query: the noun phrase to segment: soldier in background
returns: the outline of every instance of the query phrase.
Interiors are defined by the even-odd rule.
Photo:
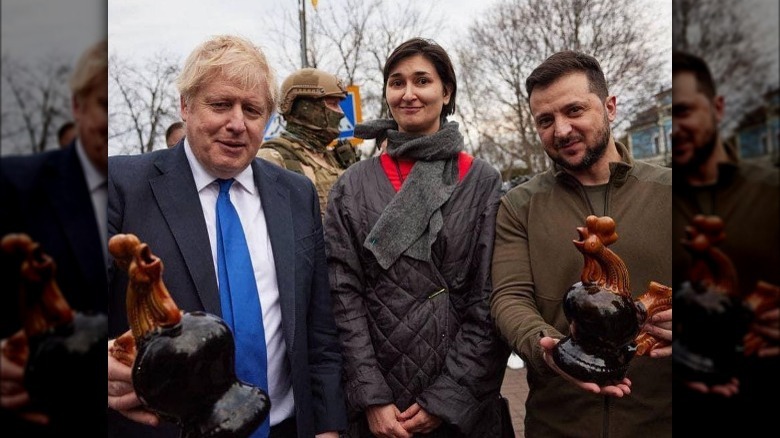
[[[57,132],[58,144],[61,149],[69,147],[76,137],[77,133],[75,122],[71,121],[68,121],[61,125]]]
[[[174,147],[185,136],[185,125],[183,121],[176,121],[170,125],[166,130],[165,134],[166,144],[168,148]]]
[[[357,161],[354,147],[347,141],[339,141],[334,148],[328,148],[329,144],[338,137],[340,121],[345,115],[338,104],[348,95],[343,84],[336,76],[314,68],[304,68],[293,73],[282,82],[279,111],[286,123],[285,129],[280,136],[264,142],[257,155],[287,169],[307,176],[314,184],[318,193],[321,209],[324,215],[329,191],[334,183],[347,167]]]

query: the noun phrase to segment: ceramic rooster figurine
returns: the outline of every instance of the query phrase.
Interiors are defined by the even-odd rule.
[[[671,308],[671,288],[652,281],[647,291],[635,301],[632,296],[628,271],[625,264],[608,246],[617,241],[616,224],[610,216],[598,217],[591,215],[586,218],[586,226],[577,228],[580,239],[573,242],[575,246],[584,256],[584,265],[581,275],[581,281],[573,285],[565,295],[563,309],[570,326],[570,335],[562,339],[553,350],[553,358],[560,369],[579,380],[604,385],[619,382],[625,377],[631,359],[637,354],[647,354],[653,349],[669,345],[647,333],[640,333],[641,327],[646,320],[658,312]]]
[[[109,240],[109,249],[120,269],[127,271],[129,279],[126,300],[130,330],[116,339],[110,353],[119,361],[132,367],[132,378],[135,391],[143,403],[162,417],[179,425],[185,438],[205,437],[236,438],[248,437],[265,419],[270,410],[270,398],[261,389],[238,381],[235,372],[235,343],[229,327],[218,317],[202,312],[182,312],[172,298],[162,279],[163,261],[153,254],[149,246],[131,234],[118,234]]]
[[[686,236],[682,244],[693,258],[686,281],[681,284],[675,297],[680,317],[674,324],[675,337],[673,358],[675,375],[685,380],[701,382],[712,385],[729,382],[737,375],[744,356],[754,355],[761,349],[770,345],[770,341],[757,332],[751,324],[755,316],[780,305],[780,287],[764,282],[758,282],[754,290],[747,294],[739,290],[738,274],[730,258],[718,247],[726,238],[723,220],[716,216],[696,215],[686,229]]]
[[[153,255],[148,245],[141,243],[135,235],[119,235],[109,241],[109,252],[114,256],[117,266],[128,272],[130,279],[126,297],[126,305],[130,330],[115,340],[110,352],[116,359],[131,367],[136,354],[136,342],[141,340],[153,330],[173,327],[181,321],[182,312],[179,310],[162,281],[163,262]]]
[[[720,217],[697,215],[686,229],[686,236],[682,244],[692,257],[687,280],[679,285],[675,298],[679,317],[674,323],[675,337],[673,359],[675,376],[685,380],[704,382],[711,385],[729,382],[737,372],[743,347],[742,341],[747,325],[747,315],[741,304],[737,274],[733,264],[729,258],[718,246],[725,238],[724,223]]]
[[[32,409],[48,415],[50,427],[65,434],[83,434],[85,421],[96,421],[94,414],[105,410],[105,396],[83,388],[98,388],[105,384],[105,356],[107,337],[107,317],[102,314],[86,314],[72,309],[65,298],[56,280],[56,263],[39,244],[25,234],[8,234],[0,241],[0,246],[19,274],[12,282],[16,284],[20,315],[23,328],[8,339],[1,353],[11,361],[25,368],[24,385],[30,397]],[[82,394],[81,403],[72,403],[73,394]]]

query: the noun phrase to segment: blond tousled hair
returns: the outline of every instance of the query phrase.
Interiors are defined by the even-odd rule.
[[[182,70],[177,80],[177,86],[180,94],[187,104],[207,82],[222,77],[237,84],[241,88],[249,90],[254,89],[263,85],[267,87],[268,96],[267,109],[270,113],[275,109],[278,98],[278,87],[274,73],[261,49],[244,38],[231,35],[217,35],[197,46],[188,57]]]
[[[107,77],[108,65],[108,41],[103,39],[89,48],[80,56],[69,80],[69,85],[73,96],[82,97],[90,93],[93,87],[97,86],[99,80],[103,80]]]

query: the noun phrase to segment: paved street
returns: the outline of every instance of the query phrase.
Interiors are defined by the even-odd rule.
[[[526,377],[526,368],[515,370],[507,367],[504,380],[501,391],[502,395],[509,400],[509,405],[515,432],[517,438],[524,438],[524,432],[525,401],[528,393]]]

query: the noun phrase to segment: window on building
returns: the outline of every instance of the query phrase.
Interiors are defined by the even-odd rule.
[[[762,155],[766,155],[770,152],[769,143],[769,139],[767,134],[764,132],[761,136],[761,143]]]
[[[655,155],[660,155],[661,153],[660,137],[657,133],[653,135],[653,140]]]

